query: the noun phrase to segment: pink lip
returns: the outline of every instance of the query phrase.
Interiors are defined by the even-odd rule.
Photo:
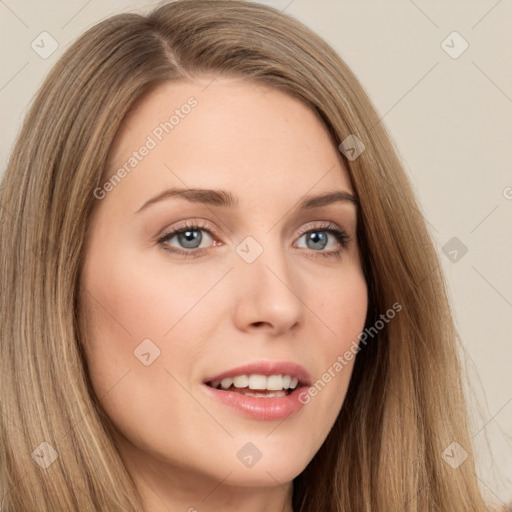
[[[239,375],[259,374],[268,376],[273,375],[289,375],[298,379],[301,385],[310,385],[310,377],[307,371],[301,365],[291,362],[274,362],[262,361],[260,362],[254,362],[225,371],[208,378],[204,380],[205,383]]]
[[[299,398],[306,387],[310,385],[310,378],[308,372],[300,365],[290,362],[256,362],[228,370],[205,379],[203,389],[208,396],[231,408],[236,411],[254,419],[270,421],[275,420],[282,420],[290,415],[299,411],[304,405]],[[216,389],[205,384],[209,382],[221,380],[224,378],[250,374],[275,375],[289,375],[299,380],[299,386],[288,395],[282,397],[262,398],[247,396],[240,393]]]

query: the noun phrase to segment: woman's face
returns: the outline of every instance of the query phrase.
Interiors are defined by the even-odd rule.
[[[323,126],[311,110],[297,100],[274,89],[242,81],[225,79],[212,82],[178,82],[161,85],[137,103],[119,132],[111,152],[86,241],[81,278],[81,309],[86,335],[84,342],[92,385],[114,427],[120,453],[133,470],[154,480],[172,477],[175,487],[192,479],[244,486],[273,486],[290,481],[302,471],[323,443],[341,409],[355,360],[340,359],[363,329],[367,308],[367,289],[356,239],[356,205],[348,198],[353,190],[342,159]],[[315,197],[339,192],[336,200],[302,204]],[[315,397],[303,393],[320,379]]]

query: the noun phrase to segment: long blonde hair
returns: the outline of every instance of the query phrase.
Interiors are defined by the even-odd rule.
[[[3,512],[142,511],[142,502],[106,428],[108,420],[91,388],[81,342],[78,298],[82,246],[112,141],[132,104],[159,83],[202,75],[243,77],[275,87],[305,102],[320,116],[337,146],[352,133],[362,140],[366,148],[356,160],[343,157],[361,206],[358,233],[370,295],[367,326],[371,326],[396,301],[403,309],[358,353],[346,400],[331,433],[306,469],[294,481],[293,506],[302,512],[477,511],[490,510],[482,498],[475,473],[455,330],[437,257],[416,200],[389,137],[366,93],[346,64],[322,39],[293,18],[267,6],[243,1],[187,0],[162,5],[147,15],[116,14],[90,29],[65,52],[44,81],[26,118],[5,172],[0,199],[0,321],[1,399],[0,480]],[[442,459],[444,450],[455,441],[470,455],[455,469]]]

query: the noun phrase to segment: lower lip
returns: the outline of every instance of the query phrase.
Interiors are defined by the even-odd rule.
[[[281,397],[274,397],[268,398],[247,396],[241,393],[219,390],[205,384],[203,386],[208,395],[235,410],[253,419],[264,420],[268,421],[275,420],[281,420],[300,410],[304,404],[299,400],[300,394],[304,391],[305,387],[296,388],[291,394]]]

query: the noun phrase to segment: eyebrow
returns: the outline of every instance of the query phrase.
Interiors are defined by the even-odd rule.
[[[177,188],[171,188],[146,201],[135,213],[138,213],[150,206],[160,201],[176,197],[181,198],[193,203],[198,203],[216,207],[235,208],[239,206],[238,198],[229,192],[221,189],[217,190],[194,188],[183,189]],[[317,208],[339,202],[350,203],[357,206],[360,203],[356,196],[346,191],[334,191],[315,196],[306,196],[298,205],[295,210],[307,210]]]

